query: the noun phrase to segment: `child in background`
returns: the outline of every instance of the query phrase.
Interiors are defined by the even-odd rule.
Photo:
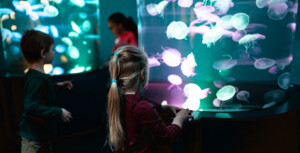
[[[60,119],[65,122],[69,122],[72,117],[70,112],[63,108],[55,107],[55,92],[54,88],[55,86],[50,75],[46,75],[43,68],[44,64],[49,64],[53,61],[54,57],[54,50],[53,52],[54,43],[53,39],[48,35],[44,33],[38,31],[32,30],[26,30],[21,40],[21,48],[22,52],[30,67],[26,75],[25,85],[24,90],[24,111],[22,115],[21,120],[19,124],[19,134],[22,138],[22,142],[21,153],[51,153],[52,151],[51,141],[50,138],[54,135],[56,126],[56,119]],[[55,84],[56,86],[63,87],[67,87],[70,91],[73,86],[70,81],[66,81]]]
[[[113,51],[113,52],[118,48],[121,46],[128,45],[138,46],[137,39],[138,41],[138,38],[137,25],[136,25],[131,17],[127,18],[121,13],[115,13],[108,17],[108,24],[109,28],[114,35],[116,35],[114,42]]]
[[[182,110],[173,106],[168,105],[164,106],[159,105],[155,106],[150,103],[150,101],[143,97],[140,92],[148,81],[148,76],[147,57],[144,52],[133,46],[122,46],[114,52],[109,62],[109,69],[112,81],[108,96],[108,113],[109,143],[112,149],[117,153],[152,153],[156,152],[156,139],[168,139],[170,140],[178,138],[181,133],[181,129],[184,122],[187,118],[192,118],[190,110]],[[170,110],[176,114],[171,125],[166,126],[158,114],[157,109]],[[177,114],[176,111],[180,111]]]

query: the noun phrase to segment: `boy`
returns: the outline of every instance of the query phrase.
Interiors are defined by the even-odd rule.
[[[54,53],[53,49],[54,43],[53,39],[48,35],[44,33],[38,31],[32,30],[27,30],[24,34],[21,40],[21,49],[24,56],[30,66],[26,77],[24,91],[24,109],[19,126],[19,134],[22,138],[22,142],[21,153],[47,153],[52,152],[52,148],[50,140],[51,136],[53,136],[55,132],[56,121],[54,120],[61,118],[65,122],[69,122],[72,118],[71,113],[63,108],[59,108],[54,106],[55,100],[55,95],[54,84],[51,77],[44,72],[43,65],[52,63],[54,57]],[[73,86],[70,81],[66,81],[55,84],[60,87],[64,86],[71,90]]]

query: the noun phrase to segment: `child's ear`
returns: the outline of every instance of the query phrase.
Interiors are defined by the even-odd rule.
[[[144,80],[144,70],[142,70],[140,74],[140,79],[143,80]]]
[[[45,54],[45,49],[42,49],[40,52],[40,54],[41,58],[45,58],[46,57]]]

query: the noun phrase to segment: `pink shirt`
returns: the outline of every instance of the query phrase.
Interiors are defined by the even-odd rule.
[[[123,101],[124,99],[126,107],[125,114],[125,124],[127,139],[127,141],[124,152],[119,150],[114,153],[152,153],[156,151],[156,148],[155,139],[168,139],[173,140],[179,137],[181,133],[181,129],[178,125],[172,124],[167,126],[162,120],[158,113],[156,109],[161,109],[161,105],[157,105],[157,107],[152,104],[139,93],[134,94],[136,95],[125,95]]]
[[[130,45],[137,46],[137,41],[135,37],[133,32],[129,31],[127,32],[126,32],[123,34],[116,36],[115,40],[114,41],[113,51],[114,51],[118,48],[125,45]]]

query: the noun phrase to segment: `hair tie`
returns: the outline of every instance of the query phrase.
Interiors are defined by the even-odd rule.
[[[119,56],[119,53],[117,52],[115,52],[114,55]]]
[[[117,83],[117,80],[112,80],[112,83]]]

